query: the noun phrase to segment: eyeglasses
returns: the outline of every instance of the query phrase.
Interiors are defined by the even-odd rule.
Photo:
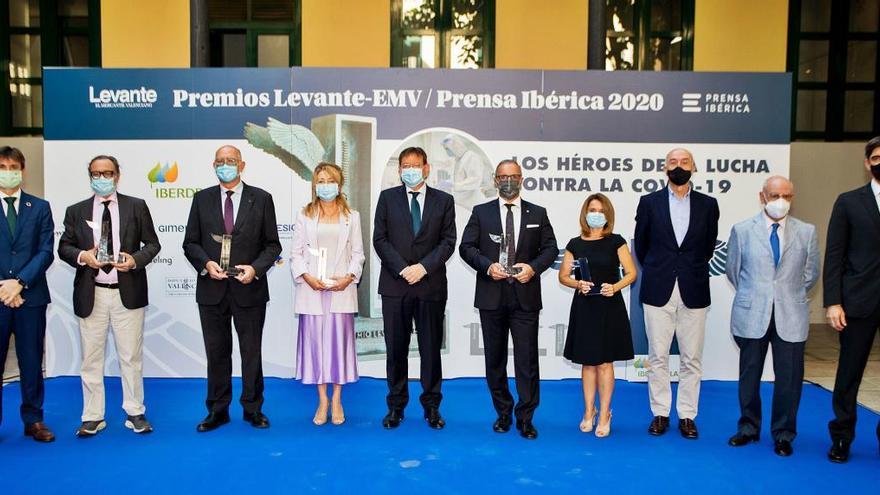
[[[400,166],[401,169],[408,169],[412,168],[414,169],[418,168],[419,169],[423,167],[423,165],[421,164],[415,163],[417,164],[409,163],[401,163]]]
[[[106,179],[112,179],[116,176],[116,172],[112,170],[106,171],[89,171],[90,178],[94,179],[98,179],[102,177]]]
[[[507,181],[509,180],[518,181],[522,178],[522,174],[516,174],[514,175],[496,175],[495,178],[500,181]]]
[[[240,164],[240,160],[232,158],[228,158],[224,159],[217,159],[213,162],[213,166],[216,168],[224,165],[236,167]]]

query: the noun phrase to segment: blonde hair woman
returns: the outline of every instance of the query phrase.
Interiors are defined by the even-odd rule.
[[[291,269],[296,283],[294,309],[298,316],[299,329],[297,343],[296,378],[307,384],[316,384],[319,402],[313,421],[317,425],[326,424],[329,409],[333,424],[342,424],[345,420],[341,399],[342,385],[358,380],[354,327],[354,317],[357,312],[357,286],[365,259],[359,213],[351,209],[341,191],[344,181],[341,168],[331,163],[320,163],[313,173],[311,201],[298,213],[293,231]],[[332,405],[327,393],[327,384],[333,385]]]
[[[582,378],[585,406],[585,413],[579,427],[585,433],[593,431],[596,418],[595,396],[598,388],[600,403],[598,424],[595,428],[595,436],[602,437],[609,435],[611,426],[611,400],[614,384],[613,361],[633,359],[633,348],[630,324],[624,301],[620,291],[636,280],[635,265],[624,238],[614,233],[614,207],[606,196],[597,193],[588,197],[583,204],[580,216],[580,235],[570,240],[566,247],[559,275],[560,283],[576,290],[572,301],[568,331],[564,351],[564,358],[582,365]],[[619,273],[621,265],[625,275],[621,278]]]

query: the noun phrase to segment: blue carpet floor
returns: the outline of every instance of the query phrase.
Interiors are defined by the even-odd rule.
[[[704,381],[698,424],[701,436],[697,441],[683,440],[675,429],[659,439],[645,434],[650,417],[645,384],[616,382],[612,435],[604,440],[577,431],[582,405],[579,380],[542,382],[541,405],[534,421],[541,436],[535,441],[523,440],[515,431],[499,435],[490,430],[494,415],[483,379],[461,379],[445,381],[442,411],[448,423],[445,431],[431,431],[422,420],[417,399],[411,402],[403,425],[395,431],[383,431],[385,381],[366,379],[345,388],[346,424],[316,427],[310,423],[316,403],[314,390],[291,380],[267,379],[265,411],[273,423],[269,430],[255,430],[240,420],[241,410],[237,404],[231,409],[232,423],[210,433],[198,434],[194,427],[203,416],[204,381],[195,379],[152,379],[146,381],[147,412],[157,431],[140,437],[124,428],[118,379],[108,379],[107,429],[95,438],[78,439],[72,434],[79,423],[81,392],[78,377],[47,380],[46,419],[59,438],[47,446],[23,437],[17,411],[20,393],[17,383],[4,387],[4,420],[0,428],[0,493],[124,493],[128,494],[345,492],[350,493],[502,493],[531,491],[595,493],[874,493],[880,485],[880,458],[875,430],[879,415],[863,408],[859,413],[858,435],[849,464],[833,465],[824,458],[829,443],[825,427],[830,416],[830,394],[817,386],[805,385],[793,458],[775,457],[767,425],[760,443],[736,449],[725,444],[735,428],[738,412],[735,383]],[[771,385],[763,386],[764,404],[770,406]],[[411,391],[417,395],[418,383],[411,383]]]

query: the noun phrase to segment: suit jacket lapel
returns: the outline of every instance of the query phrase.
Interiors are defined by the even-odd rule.
[[[763,212],[754,218],[754,221],[752,229],[759,243],[765,252],[764,254],[771,260],[773,255],[769,237],[769,232],[766,227],[766,223]]]
[[[515,247],[516,253],[516,260],[518,260],[521,252],[521,247],[525,238],[525,233],[528,225],[529,225],[528,221],[531,217],[530,208],[529,209],[530,204],[524,201],[521,201],[521,208],[520,229],[517,238],[517,242]]]
[[[678,246],[678,242],[676,238],[671,216],[671,211],[669,205],[669,194],[673,194],[667,185],[665,193],[662,197],[659,205],[658,205],[662,220],[671,238],[673,245]],[[681,243],[684,244],[684,239]]]
[[[125,241],[125,235],[128,229],[128,225],[132,222],[132,205],[128,197],[121,194],[117,194],[119,218],[120,225],[119,226],[119,238],[120,246],[116,247],[117,252],[118,251],[122,250],[122,246]]]
[[[233,232],[239,231],[245,221],[251,210],[253,205],[253,195],[250,187],[246,185],[243,185],[242,196],[239,203],[238,212],[235,219]]]
[[[410,197],[405,186],[398,186],[400,189],[400,193],[394,195],[394,196],[398,202],[398,206],[394,209],[404,213],[405,218],[406,230],[410,233],[410,237],[414,240],[415,236],[412,223],[412,216],[410,206]]]
[[[210,232],[210,234],[216,234],[220,235],[225,234],[225,226],[223,209],[221,206],[221,200],[225,201],[223,194],[223,187],[219,186],[214,186],[214,190],[211,195],[210,205],[211,217],[213,217],[216,224],[220,228],[215,232]]]
[[[82,239],[89,240],[88,246],[92,247],[96,246],[97,243],[95,239],[94,230],[86,221],[95,222],[93,215],[94,197],[92,197],[82,203],[82,206],[80,212],[80,217],[82,220],[76,227],[80,232],[84,232]]]
[[[432,200],[434,199],[434,191],[425,184],[423,192],[424,196],[424,208],[421,213],[421,225],[420,230],[416,237],[419,237],[422,233],[426,231],[426,227],[430,220],[436,206]]]
[[[12,240],[13,241],[18,238],[25,222],[29,220],[32,208],[32,204],[30,201],[30,196],[22,191],[19,201],[20,203],[18,206],[16,226],[15,233]]]
[[[499,240],[503,235],[503,228],[500,213],[500,205],[497,199],[490,203],[488,224],[487,238],[489,234],[499,236]],[[498,261],[500,252],[500,244],[493,241],[490,236],[490,245],[492,245],[494,249],[494,253],[486,253],[493,256],[487,256],[494,261]]]
[[[344,249],[348,239],[350,226],[352,219],[350,215],[346,216],[340,213],[339,224],[339,233],[337,243],[337,247],[334,259],[337,264],[338,264],[344,251]],[[328,267],[328,270],[334,270],[334,267]],[[334,273],[328,273],[328,275],[334,275]]]
[[[868,214],[876,228],[880,231],[880,210],[878,207],[877,201],[870,183],[863,188],[863,191],[861,197]]]
[[[799,227],[796,221],[793,221],[790,217],[786,219],[785,227],[784,240],[780,257],[780,267],[785,259],[785,255],[792,245],[796,243]]]

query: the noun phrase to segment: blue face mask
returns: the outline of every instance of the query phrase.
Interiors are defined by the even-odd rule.
[[[226,164],[215,167],[215,172],[219,180],[223,183],[228,183],[233,181],[237,178],[239,174],[237,166],[227,165]]]
[[[415,187],[425,180],[421,168],[406,168],[401,171],[400,176],[403,183],[407,186],[411,188]]]
[[[316,184],[316,196],[324,201],[331,201],[337,198],[339,194],[339,188],[337,183],[322,183],[320,184]]]
[[[108,196],[114,192],[116,188],[115,180],[101,177],[96,179],[91,179],[90,185],[92,190],[99,196],[103,197]]]
[[[601,212],[590,212],[586,215],[586,219],[587,225],[591,228],[601,228],[605,226],[607,222],[605,215]]]

